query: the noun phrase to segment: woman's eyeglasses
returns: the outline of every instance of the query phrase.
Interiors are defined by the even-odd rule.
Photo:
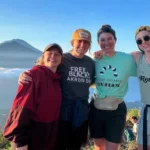
[[[143,37],[144,42],[145,41],[149,41],[150,40],[150,36],[147,36],[147,35]],[[137,41],[136,39],[136,43],[139,45],[141,45],[143,43],[142,39],[138,39]]]

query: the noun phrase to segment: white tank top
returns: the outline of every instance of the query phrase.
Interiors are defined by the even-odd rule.
[[[139,58],[137,70],[137,74],[140,84],[141,97],[141,101],[145,104],[146,104],[150,105],[150,64],[147,63],[145,59],[145,55],[143,54],[141,54],[140,58]]]

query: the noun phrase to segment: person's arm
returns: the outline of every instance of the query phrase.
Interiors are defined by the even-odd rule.
[[[92,81],[90,87],[91,88],[95,88],[95,64],[93,60],[93,67],[92,65],[93,70],[92,75]]]
[[[101,50],[97,51],[93,53],[93,57],[97,59],[101,59],[102,55],[103,57],[103,52],[104,51]]]
[[[130,62],[129,65],[129,75],[132,77],[137,77],[137,65],[135,60],[133,56],[131,54],[129,58],[131,58],[127,61]]]
[[[90,88],[95,88],[96,87],[94,82],[91,86],[90,84]]]
[[[139,58],[141,54],[141,52],[139,51],[132,51],[134,52],[130,53],[133,57],[136,63],[137,64],[138,64]]]
[[[28,150],[28,145],[25,146],[17,148],[15,149],[18,150]]]
[[[28,74],[30,74],[30,70],[28,70],[20,74],[18,81],[18,84],[24,84],[22,83],[27,84],[32,81],[32,77]]]
[[[30,129],[30,125],[35,113],[36,106],[35,95],[34,88],[35,90],[35,82],[31,82],[28,84],[23,84],[19,85],[17,94],[14,100],[8,117],[4,128],[4,132],[3,133],[5,138],[14,143],[15,143],[17,148],[24,148],[26,150],[28,143],[28,134]],[[19,150],[21,149],[17,149]]]

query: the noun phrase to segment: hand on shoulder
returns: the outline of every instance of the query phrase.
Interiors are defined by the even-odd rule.
[[[101,50],[97,50],[99,51],[94,52],[93,57],[97,59],[101,59],[103,54],[103,51]]]
[[[28,73],[30,73],[30,70],[26,70],[25,72],[21,73],[19,77],[18,82],[19,85],[23,84],[27,84],[32,81],[32,77],[31,76],[30,77]]]

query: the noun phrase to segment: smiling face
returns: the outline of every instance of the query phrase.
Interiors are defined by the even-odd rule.
[[[73,55],[79,57],[83,57],[90,47],[90,42],[85,40],[74,40],[72,43],[73,48],[72,53]]]
[[[114,51],[116,41],[113,35],[113,34],[105,32],[103,33],[101,33],[98,40],[98,43],[103,51],[107,53],[112,53],[110,52]]]
[[[145,52],[145,53],[150,52],[150,32],[148,31],[140,31],[136,36],[136,41],[139,48],[140,49]]]
[[[62,56],[58,50],[57,48],[51,48],[51,50],[44,52],[43,57],[43,64],[47,67],[51,69],[57,69],[58,65],[60,65],[62,57]]]

